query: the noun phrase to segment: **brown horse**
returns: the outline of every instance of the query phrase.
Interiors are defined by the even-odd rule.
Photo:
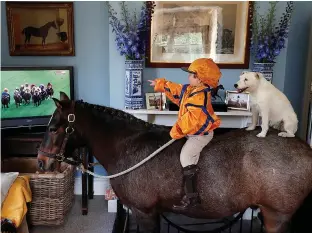
[[[30,43],[30,40],[31,36],[40,37],[42,37],[42,47],[46,46],[45,45],[45,41],[49,31],[51,27],[57,29],[57,27],[55,23],[55,21],[51,21],[42,26],[38,28],[30,26],[26,27],[22,30],[22,34],[26,35],[25,36],[25,40],[24,43],[26,48],[27,46],[27,42]]]
[[[215,137],[203,151],[198,164],[200,168],[197,181],[197,187],[201,200],[201,205],[180,213],[191,217],[206,218],[220,218],[240,212],[251,206],[259,206],[264,218],[264,224],[267,233],[279,233],[284,232],[288,222],[312,189],[312,149],[304,142],[297,138],[286,138],[278,137],[274,129],[268,133],[267,137],[259,139],[256,135],[258,130],[252,131],[239,129]],[[111,108],[88,104],[81,101],[72,101],[62,92],[60,100],[54,99],[57,108],[52,117],[38,153],[38,163],[42,170],[48,170],[56,159],[62,159],[62,154],[70,155],[76,147],[87,146],[98,161],[102,164],[109,174],[114,174],[125,170],[141,161],[161,146],[170,140],[169,128],[144,122],[122,111]],[[176,141],[146,163],[134,170],[120,177],[111,179],[111,184],[118,197],[123,204],[130,207],[140,225],[140,230],[147,232],[156,232],[160,229],[157,223],[159,213],[166,211],[173,212],[172,205],[179,202],[183,194],[182,181],[182,169],[180,164],[179,155],[185,139]]]

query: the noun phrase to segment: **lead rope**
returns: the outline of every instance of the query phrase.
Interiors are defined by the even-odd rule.
[[[143,164],[149,160],[157,154],[162,150],[171,144],[175,141],[175,139],[171,139],[171,140],[155,151],[143,160],[142,161],[126,170],[116,174],[108,176],[99,175],[92,172],[86,169],[85,168],[82,163],[79,168],[82,172],[82,173],[86,173],[85,172],[95,177],[103,179],[109,179],[118,177],[127,173],[135,169]]]

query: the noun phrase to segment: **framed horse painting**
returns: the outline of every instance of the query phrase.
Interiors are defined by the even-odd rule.
[[[249,67],[250,28],[253,9],[253,2],[243,1],[157,1],[154,9],[149,30],[147,43],[146,64],[147,67],[161,68],[178,68],[189,65],[194,60],[202,57],[211,58],[217,63],[220,68],[235,69],[246,69]]]
[[[7,23],[9,42],[9,51],[11,56],[75,56],[74,43],[74,37],[73,6],[73,2],[6,2]]]

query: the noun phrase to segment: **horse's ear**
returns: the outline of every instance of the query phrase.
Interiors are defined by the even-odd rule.
[[[68,96],[67,96],[65,92],[60,91],[60,101],[66,100],[66,101],[70,100]]]
[[[55,103],[56,107],[60,109],[62,108],[62,106],[59,100],[55,98],[52,98]]]

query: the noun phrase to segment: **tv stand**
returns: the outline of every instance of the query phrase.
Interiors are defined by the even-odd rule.
[[[3,159],[10,157],[37,157],[37,153],[44,136],[46,130],[46,126],[33,126],[31,127],[9,128],[5,129],[1,129],[1,144],[2,142],[1,151],[1,155]],[[82,203],[81,210],[83,215],[88,215],[88,199],[93,199],[94,190],[93,183],[93,176],[89,176],[87,173],[81,174],[82,184]],[[88,163],[93,163],[93,156],[89,155],[89,154],[86,148],[80,148],[79,152],[82,156],[83,163],[85,167],[88,167]],[[93,167],[89,170],[93,171]]]
[[[35,127],[27,128],[25,127],[17,128],[1,129],[2,138],[1,136],[2,146],[1,153],[2,157],[11,157],[16,156],[16,157],[20,156],[27,157],[37,157],[37,151],[44,136],[46,128],[45,126],[43,127]]]

